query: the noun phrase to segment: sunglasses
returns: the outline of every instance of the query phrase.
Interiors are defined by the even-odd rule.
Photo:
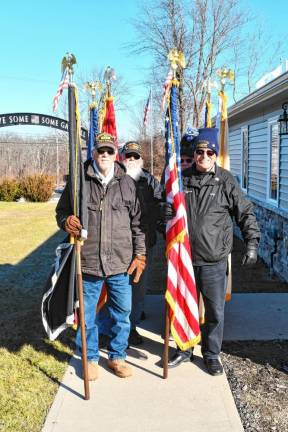
[[[181,164],[184,163],[192,163],[193,159],[191,158],[181,158]]]
[[[132,157],[137,160],[141,159],[140,158],[140,155],[139,155],[135,153],[127,153],[125,156],[126,159],[128,159]]]
[[[113,149],[97,149],[97,153],[101,155],[105,154],[103,153],[108,153],[110,155],[114,155],[115,153]]]
[[[202,156],[206,153],[208,157],[211,157],[216,153],[212,150],[204,150],[198,149],[195,151],[197,155],[201,155]]]

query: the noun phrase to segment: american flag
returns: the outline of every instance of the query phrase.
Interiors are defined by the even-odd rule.
[[[161,107],[161,110],[164,111],[167,98],[169,94],[173,77],[173,73],[172,69],[170,69],[167,76],[165,81],[163,85],[163,95]]]
[[[148,115],[148,114],[151,108],[151,89],[146,103],[146,104],[144,108],[144,112],[143,123],[145,127],[147,125]]]
[[[167,112],[165,124],[166,128],[166,159],[168,163],[166,168],[165,175],[166,198],[168,202],[172,204],[176,214],[174,218],[167,223],[166,230],[166,252],[168,264],[167,283],[167,287],[165,297],[170,307],[171,328],[171,332],[175,341],[181,350],[185,350],[197,344],[200,340],[199,317],[197,299],[197,294],[194,275],[187,224],[187,217],[185,200],[182,186],[180,164],[180,148],[178,136],[178,126],[176,112],[177,89],[173,84],[171,88],[170,102]]]
[[[53,100],[53,112],[57,111],[59,100],[61,96],[64,89],[68,88],[69,84],[69,75],[67,67],[64,71],[60,82],[55,96]]]

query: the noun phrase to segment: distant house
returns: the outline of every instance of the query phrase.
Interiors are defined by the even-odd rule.
[[[256,216],[260,226],[262,235],[259,252],[265,263],[279,276],[288,282],[288,150],[288,136],[279,137],[279,128],[277,120],[282,112],[282,104],[288,101],[288,71],[276,78],[230,107],[228,114],[229,120],[229,142],[231,171],[238,179],[242,189],[254,204]]]

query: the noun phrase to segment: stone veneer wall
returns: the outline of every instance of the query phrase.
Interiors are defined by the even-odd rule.
[[[274,273],[283,280],[288,282],[288,213],[279,209],[249,197],[250,201],[252,201],[254,205],[254,210],[261,233],[261,239],[258,252],[260,256],[270,269],[272,273]],[[236,236],[242,238],[239,228],[235,226],[235,230],[234,231]]]

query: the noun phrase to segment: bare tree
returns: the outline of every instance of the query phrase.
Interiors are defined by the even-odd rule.
[[[239,0],[194,0],[189,2],[184,0],[153,0],[141,4],[140,18],[132,21],[138,35],[137,41],[129,46],[130,51],[137,54],[146,53],[152,54],[153,62],[152,80],[155,84],[155,88],[162,89],[163,78],[167,73],[167,55],[172,48],[176,48],[184,53],[187,65],[186,70],[178,70],[179,90],[178,94],[179,110],[179,122],[180,130],[182,134],[188,121],[195,126],[200,126],[202,113],[207,93],[207,82],[213,75],[227,51],[231,50],[236,43],[239,31],[247,21],[247,14],[239,9]]]

